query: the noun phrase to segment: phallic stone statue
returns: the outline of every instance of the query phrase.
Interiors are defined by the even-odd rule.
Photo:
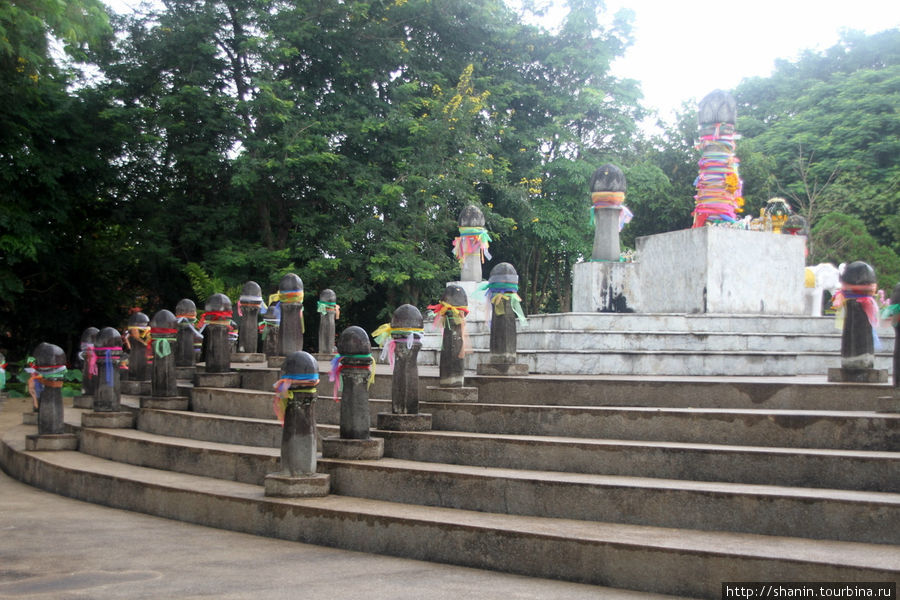
[[[388,353],[394,352],[392,384],[392,413],[378,413],[377,418],[378,428],[392,430],[426,430],[431,428],[431,414],[419,414],[419,375],[417,363],[418,354],[421,348],[421,339],[424,328],[424,320],[421,313],[415,306],[404,304],[394,311],[390,324],[390,341],[386,347]]]
[[[29,389],[38,397],[38,434],[26,436],[26,450],[77,450],[77,436],[65,433],[62,393],[64,378],[67,371],[65,352],[58,346],[47,343],[41,343],[34,350],[34,364],[32,378],[29,382]]]
[[[625,176],[620,168],[612,164],[604,164],[593,173],[590,183],[592,206],[592,218],[595,228],[592,255],[592,260],[618,262],[620,257],[620,245],[619,232],[631,218],[632,214],[624,204],[626,188]]]
[[[335,322],[340,316],[340,307],[337,303],[336,295],[334,291],[330,289],[324,289],[320,293],[317,305],[317,311],[320,316],[318,335],[318,353],[321,355],[334,355],[334,350],[336,329]]]
[[[95,352],[96,338],[99,331],[96,327],[88,327],[82,334],[80,342],[80,347],[79,358],[81,363],[82,373],[82,395],[73,399],[73,405],[77,408],[91,408],[93,404],[93,398],[96,392],[97,386],[97,357]]]
[[[524,375],[528,373],[527,365],[516,362],[517,358],[517,345],[516,320],[526,323],[518,291],[518,276],[514,267],[508,263],[500,263],[493,268],[486,286],[487,297],[492,307],[490,338],[490,353],[488,361],[478,365],[478,374],[505,375]]]
[[[238,314],[240,318],[237,353],[257,353],[259,333],[259,317],[264,303],[260,286],[255,281],[248,281],[243,285],[238,303]]]
[[[151,358],[149,316],[139,311],[130,315],[127,324],[127,333],[124,339],[124,343],[129,350],[128,363],[128,380],[137,382],[150,381],[150,362]]]
[[[491,239],[485,227],[485,218],[480,208],[474,205],[467,205],[461,211],[458,222],[459,236],[453,241],[453,254],[460,263],[461,269],[460,281],[467,281],[478,282],[482,281],[482,265],[485,259],[490,260],[489,244]]]
[[[122,411],[120,403],[121,393],[120,371],[119,367],[122,356],[122,338],[118,331],[111,327],[105,327],[97,333],[95,346],[97,374],[97,386],[93,401],[92,411],[82,413],[82,427],[120,428],[132,428],[134,423],[134,415],[128,411]]]
[[[270,304],[277,301],[280,308],[279,349],[278,355],[285,356],[303,349],[304,328],[303,317],[303,303],[304,293],[302,280],[296,274],[290,273],[281,278],[279,285],[279,292],[270,296]]]
[[[875,353],[874,345],[875,331],[878,321],[878,309],[874,297],[877,291],[877,282],[874,269],[865,262],[856,261],[847,265],[841,275],[841,288],[833,297],[833,306],[843,312],[843,320],[841,350],[841,369],[829,369],[828,379],[832,381],[851,381],[861,383],[887,382],[887,371],[874,369]]]
[[[209,297],[205,305],[205,311],[201,318],[201,329],[205,338],[205,373],[224,373],[230,371],[231,353],[231,344],[228,333],[231,323],[232,305],[230,300],[225,294],[217,293]]]

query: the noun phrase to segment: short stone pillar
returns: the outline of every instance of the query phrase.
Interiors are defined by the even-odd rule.
[[[197,319],[197,312],[195,303],[189,299],[182,299],[176,304],[175,315],[178,325],[178,329],[174,353],[175,357],[176,375],[178,379],[192,380],[195,373],[197,358],[202,348],[203,335],[196,329]]]
[[[500,263],[493,268],[486,286],[487,299],[492,306],[492,315],[490,327],[490,354],[487,361],[479,364],[476,372],[481,375],[528,375],[527,364],[517,363],[516,319],[525,325],[526,321],[521,305],[521,299],[518,294],[518,276],[513,266],[508,263]]]
[[[151,376],[151,394],[140,398],[140,408],[172,410],[188,410],[189,400],[187,396],[179,395],[174,354],[173,350],[177,341],[178,323],[176,316],[170,311],[163,309],[156,313],[150,322],[151,332],[151,345],[153,353],[153,362]]]
[[[260,312],[266,308],[262,296],[261,288],[256,282],[248,281],[243,285],[238,303],[238,315],[240,320],[238,330],[237,354],[231,358],[236,362],[264,362],[264,356],[258,352],[259,340],[259,326]]]
[[[330,490],[330,475],[316,473],[316,436],[315,403],[319,378],[317,361],[307,352],[295,351],[285,358],[281,377],[274,385],[276,392],[276,411],[283,424],[283,431],[281,447],[281,471],[267,475],[265,479],[265,495],[280,497],[326,496]]]
[[[124,394],[139,395],[145,395],[150,393],[150,365],[151,358],[149,317],[139,310],[130,316],[127,323],[127,332],[122,341],[128,350],[128,363],[127,380],[122,382],[122,390]]]
[[[843,315],[841,354],[841,367],[828,369],[828,380],[838,382],[873,383],[887,382],[887,371],[874,368],[875,329],[878,322],[878,308],[874,297],[877,290],[876,276],[873,268],[865,262],[855,261],[846,266],[841,276],[841,289],[834,295],[833,304]]]
[[[318,354],[317,358],[322,359],[329,360],[334,356],[336,327],[335,326],[336,320],[340,318],[340,307],[336,301],[336,295],[334,291],[330,289],[325,289],[320,292],[319,299],[317,303],[317,311],[320,316],[318,334]]]
[[[82,364],[82,394],[73,398],[73,406],[77,408],[90,409],[93,405],[93,397],[96,391],[97,383],[97,359],[94,350],[96,342],[96,336],[99,331],[96,327],[88,327],[82,334],[80,342],[80,347],[79,358]]]
[[[263,319],[259,326],[260,336],[262,343],[264,354],[270,362],[278,357],[280,318],[280,306],[276,306],[270,304],[263,315]]]
[[[121,396],[120,377],[120,362],[122,358],[122,338],[118,331],[110,326],[98,331],[95,348],[97,369],[97,385],[95,394],[93,398],[92,412],[82,413],[82,426],[100,428],[132,428],[134,424],[134,415],[130,412],[121,410],[120,400]]]
[[[34,371],[29,385],[38,399],[38,434],[26,436],[26,451],[43,450],[76,450],[78,446],[77,435],[65,433],[62,393],[63,380],[67,371],[65,353],[59,346],[41,342],[34,350]]]
[[[269,301],[270,306],[274,304],[279,315],[278,356],[283,357],[303,349],[304,324],[303,317],[303,304],[304,294],[302,281],[296,274],[290,273],[281,278],[278,292],[270,296]],[[283,364],[283,360],[269,359],[269,367],[279,367]]]
[[[431,429],[431,414],[419,414],[419,378],[417,360],[424,328],[424,321],[421,313],[416,307],[406,303],[394,311],[390,324],[383,326],[372,335],[383,347],[383,354],[388,357],[393,367],[392,378],[392,413],[377,413],[377,428],[385,430],[422,431]]]
[[[439,386],[427,386],[427,393],[429,400],[447,402],[473,402],[478,400],[478,388],[464,385],[465,354],[471,352],[466,326],[466,319],[469,312],[467,294],[461,286],[454,284],[448,284],[439,303],[428,307],[435,314],[434,329],[442,329],[442,344],[439,361]]]
[[[196,372],[194,381],[196,387],[240,387],[240,373],[232,372],[230,368],[231,360],[231,341],[229,337],[229,331],[231,327],[232,305],[230,300],[225,294],[217,293],[210,296],[205,305],[205,310],[200,319],[200,330],[204,336],[204,345],[205,363],[203,372]]]
[[[597,169],[591,177],[590,186],[592,206],[592,221],[595,227],[592,254],[592,260],[618,262],[621,254],[619,234],[621,229],[631,218],[631,213],[624,204],[626,187],[625,175],[618,166],[606,164]]]
[[[382,458],[384,453],[384,439],[370,437],[371,417],[368,388],[374,376],[375,366],[368,335],[361,327],[351,326],[343,331],[337,343],[338,354],[335,358],[329,378],[334,384],[336,398],[340,387],[340,437],[329,437],[322,440],[323,457],[332,458],[373,460]]]

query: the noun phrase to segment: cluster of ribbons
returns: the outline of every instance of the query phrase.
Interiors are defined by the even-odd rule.
[[[335,320],[340,318],[340,306],[335,302],[320,301],[317,302],[317,312],[322,315],[326,315],[330,312],[334,313]]]
[[[131,339],[135,340],[142,345],[149,346],[151,338],[150,326],[128,326],[123,337],[123,341],[126,348],[131,348]]]
[[[338,382],[333,387],[333,398],[335,402],[339,402],[339,395],[343,388],[343,380],[341,376],[342,371],[346,369],[351,369],[360,370],[365,369],[369,371],[367,382],[367,389],[373,383],[375,376],[375,359],[371,354],[357,355],[344,355],[338,354],[331,360],[331,368],[329,372],[329,382]],[[342,358],[348,358],[360,360],[369,360],[369,365],[348,365],[341,362]]]
[[[521,299],[518,293],[518,284],[506,282],[485,282],[477,288],[479,292],[484,292],[488,304],[493,306],[493,310],[497,315],[501,315],[505,314],[505,306],[504,301],[508,301],[513,312],[523,326],[527,321],[521,305]],[[488,306],[489,314],[491,314],[490,307]]]
[[[225,326],[229,328],[233,328],[232,317],[232,313],[229,311],[209,311],[201,314],[197,324],[199,332],[202,333],[208,325],[214,325]]]
[[[624,205],[625,196],[624,192],[600,191],[593,192],[591,196],[592,206],[590,210],[590,224],[593,226],[595,222],[595,209],[604,207],[621,208],[618,227],[620,232],[633,218],[633,214],[628,207]]]
[[[489,249],[489,245],[492,240],[485,227],[459,227],[459,236],[453,240],[453,255],[462,263],[468,255],[480,255],[483,264],[486,257],[489,261],[492,258]]]
[[[694,183],[696,189],[693,227],[701,227],[708,223],[732,223],[737,221],[736,213],[741,211],[743,205],[742,184],[738,174],[739,159],[735,155],[735,141],[737,137],[733,124],[719,123],[712,134],[701,136],[698,147],[702,153],[698,164],[700,173]]]
[[[397,340],[394,336],[401,337],[406,335],[406,346],[409,350],[417,339],[420,341],[424,336],[424,328],[393,328],[390,323],[385,323],[378,328],[371,334],[377,345],[382,348],[381,361],[387,360],[392,367],[394,365],[395,349]]]
[[[881,318],[884,320],[889,322],[891,326],[896,327],[900,324],[900,303],[896,304],[891,304],[884,307],[881,312]]]
[[[259,308],[259,312],[265,312],[267,308],[262,297],[261,296],[241,295],[238,300],[237,306],[238,308],[238,315],[243,317],[243,309],[248,308]]]
[[[472,352],[469,342],[466,326],[466,320],[469,310],[467,306],[454,306],[442,300],[437,304],[428,306],[428,309],[432,311],[435,315],[433,325],[435,329],[442,329],[446,323],[448,325],[455,324],[460,326],[460,332],[462,339],[462,345],[458,358],[462,358],[467,353]]]
[[[280,323],[281,319],[281,304],[293,304],[297,303],[301,304],[300,311],[301,333],[305,333],[305,324],[303,316],[303,312],[302,303],[304,299],[304,294],[303,290],[294,290],[290,291],[280,291],[269,296],[269,304],[273,309],[276,323]]]
[[[115,352],[121,355],[122,347],[94,347],[93,352],[94,358],[93,363],[94,367],[93,375],[97,375],[96,367],[97,357],[101,354],[103,355],[105,363],[104,375],[106,384],[109,386],[113,386],[113,367],[114,358],[112,353]]]
[[[880,349],[880,343],[876,331],[879,320],[879,313],[875,296],[877,292],[877,284],[871,284],[855,285],[843,283],[841,289],[837,290],[832,299],[832,307],[837,310],[835,323],[837,328],[842,329],[843,327],[845,305],[848,300],[853,300],[862,308],[872,328],[873,339],[875,348]]]
[[[177,314],[176,317],[178,323],[187,323],[189,327],[194,334],[194,348],[195,352],[201,352],[202,346],[203,334],[195,328],[198,322],[195,313],[184,313],[182,314]]]
[[[5,390],[6,380],[6,369],[9,363],[0,363],[0,391]]]
[[[97,355],[95,351],[95,345],[88,342],[81,342],[81,351],[79,354],[79,358],[84,362],[87,372],[90,376],[94,376],[98,375],[97,359]]]
[[[154,355],[159,358],[163,358],[172,354],[172,343],[176,341],[178,330],[174,328],[158,328],[154,327],[150,329]]]
[[[33,405],[36,409],[39,403],[39,399],[44,387],[59,388],[63,387],[63,382],[67,369],[66,365],[35,366],[32,361],[35,359],[29,357],[29,366],[25,370],[31,375],[26,386],[33,401]]]
[[[319,377],[318,373],[311,373],[307,374],[285,374],[277,381],[273,385],[275,392],[273,403],[273,407],[275,414],[283,426],[285,413],[288,402],[294,399],[294,394],[299,393],[308,394],[303,403],[311,403],[316,397],[317,391],[316,387],[319,381]]]

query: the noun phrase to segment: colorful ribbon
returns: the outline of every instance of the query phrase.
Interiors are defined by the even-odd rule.
[[[318,373],[311,373],[307,374],[285,374],[277,381],[272,385],[276,392],[273,402],[273,409],[281,424],[284,425],[284,417],[287,405],[289,401],[294,399],[294,393],[298,393],[311,394],[306,403],[310,403],[314,400],[317,393],[316,387],[319,381],[319,377]]]
[[[505,310],[503,300],[508,300],[512,310],[517,318],[523,325],[527,323],[521,304],[521,299],[517,293],[518,289],[518,283],[500,282],[485,282],[477,288],[479,292],[484,292],[488,306],[489,315],[496,311],[497,316],[505,314]],[[493,305],[493,311],[491,311],[491,305]]]
[[[239,316],[243,317],[242,307],[259,308],[260,312],[264,312],[267,308],[262,297],[262,296],[241,295],[238,300],[237,307]]]
[[[231,319],[232,315],[230,311],[210,311],[202,313],[202,314],[198,322],[199,330],[202,333],[208,325],[215,325],[231,327],[232,323]]]
[[[131,348],[131,339],[134,338],[141,344],[145,346],[149,346],[151,333],[149,326],[128,326],[125,334],[123,337],[123,341],[126,347],[130,350]]]
[[[454,306],[444,301],[440,301],[437,305],[429,305],[427,308],[435,313],[435,318],[433,324],[434,328],[439,329],[443,329],[445,320],[448,325],[452,324],[456,324],[460,326],[460,333],[462,340],[462,344],[458,358],[463,358],[465,354],[472,352],[469,342],[466,325],[466,318],[469,312],[468,306]]]
[[[896,327],[900,324],[900,304],[891,304],[883,308],[880,315],[883,320],[888,321],[891,326]]]
[[[453,255],[462,263],[468,255],[480,255],[482,264],[486,259],[491,260],[492,257],[489,251],[489,245],[492,239],[484,227],[459,227],[459,236],[453,240]]]
[[[97,347],[95,351],[104,353],[105,367],[105,381],[107,385],[112,386],[113,384],[113,361],[112,352],[117,352],[121,353],[123,347]]]
[[[303,315],[303,310],[302,303],[304,298],[304,294],[303,290],[295,290],[291,291],[280,291],[269,296],[269,304],[274,307],[275,318],[280,322],[281,318],[281,309],[280,305],[283,303],[288,304],[300,303],[300,317],[301,333],[305,333],[305,321]]]
[[[335,402],[339,402],[339,394],[343,388],[343,380],[340,373],[345,369],[369,369],[369,375],[367,382],[367,388],[369,388],[373,382],[375,377],[375,359],[372,354],[354,355],[344,355],[338,354],[332,359],[329,374],[329,382],[338,382],[333,387],[333,398]],[[346,365],[341,362],[342,358],[365,359],[370,361],[370,365]]]
[[[90,376],[94,376],[98,375],[97,356],[94,350],[95,345],[87,342],[81,342],[81,350],[79,357],[86,362],[87,371]]]
[[[152,341],[154,353],[156,357],[163,358],[172,354],[172,350],[171,343],[176,340],[178,329],[166,328],[151,328]]]
[[[877,334],[878,318],[878,308],[874,297],[877,292],[877,283],[860,285],[842,284],[841,289],[837,290],[832,298],[832,307],[837,309],[835,325],[842,330],[845,313],[845,305],[848,300],[854,300],[863,310],[872,328],[873,342],[876,350],[882,348]]]
[[[6,380],[6,369],[9,363],[2,363],[0,366],[0,391],[5,390]]]
[[[619,216],[618,230],[621,231],[633,218],[633,214],[628,207],[624,205],[625,196],[624,192],[601,191],[599,192],[593,192],[591,196],[592,206],[590,209],[590,223],[592,227],[595,223],[595,219],[596,209],[604,207],[621,208]]]
[[[340,306],[336,302],[318,301],[317,304],[317,312],[322,315],[325,315],[329,312],[334,312],[335,319],[340,319]]]
[[[381,360],[383,362],[388,361],[393,368],[396,343],[396,336],[401,336],[406,335],[406,345],[409,350],[417,338],[420,342],[424,335],[424,328],[393,328],[389,322],[382,325],[371,334],[377,345],[382,347]]]
[[[68,368],[64,365],[34,366],[25,370],[31,374],[27,385],[29,393],[32,398],[34,407],[37,408],[39,404],[39,398],[41,395],[44,387],[55,388],[61,388],[63,385],[63,380]]]
[[[732,124],[718,122],[712,135],[701,136],[698,146],[702,153],[698,164],[700,171],[694,182],[696,190],[693,228],[701,227],[708,223],[732,223],[737,221],[736,213],[741,211],[743,206],[742,183],[738,175],[739,159],[734,155],[737,135]]]

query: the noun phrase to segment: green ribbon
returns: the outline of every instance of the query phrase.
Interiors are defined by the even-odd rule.
[[[156,337],[153,341],[153,347],[155,355],[160,358],[164,358],[172,354],[171,341],[174,341],[174,338],[164,337]]]

